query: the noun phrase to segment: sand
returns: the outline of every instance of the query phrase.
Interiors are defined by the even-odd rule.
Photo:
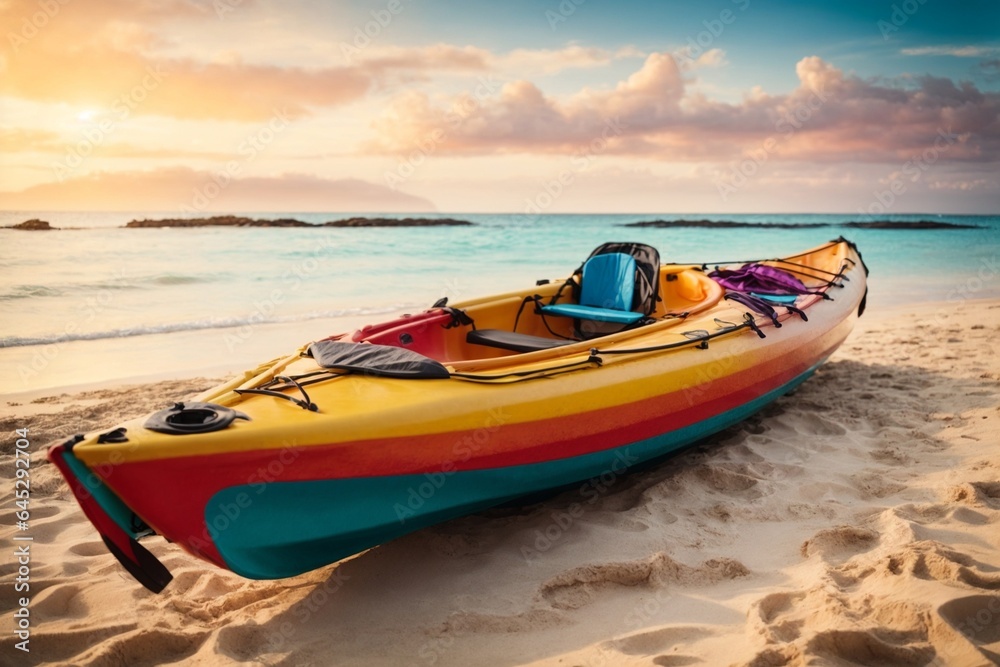
[[[14,648],[14,558],[13,435],[5,435],[0,450],[5,480],[0,503],[0,663],[108,665],[613,665],[989,665],[1000,659],[1000,300],[914,306],[886,314],[868,313],[847,343],[809,382],[762,413],[666,462],[623,476],[610,476],[529,506],[499,509],[427,529],[321,570],[282,581],[249,581],[196,560],[158,537],[144,542],[176,576],[162,595],[152,595],[131,579],[108,552],[43,454],[44,446],[70,433],[105,426],[205,388],[213,379],[181,380],[52,396],[2,408],[4,433],[28,426],[33,442],[31,516],[31,534],[30,654]]]

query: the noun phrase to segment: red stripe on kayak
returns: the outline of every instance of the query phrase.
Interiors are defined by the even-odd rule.
[[[479,430],[414,436],[332,445],[321,445],[281,450],[258,450],[180,458],[121,463],[106,483],[140,515],[148,518],[157,532],[179,543],[188,550],[223,567],[223,560],[214,546],[213,531],[225,526],[208,527],[205,523],[205,508],[210,498],[221,489],[238,485],[249,485],[248,502],[267,491],[267,482],[378,476],[507,467],[583,455],[620,446],[680,429],[724,413],[791,381],[831,353],[841,343],[839,339],[821,353],[795,360],[786,354],[769,362],[687,389],[698,393],[693,398],[682,389],[627,405],[597,410],[587,414],[556,417],[537,423],[495,424]],[[227,509],[237,515],[239,506]]]

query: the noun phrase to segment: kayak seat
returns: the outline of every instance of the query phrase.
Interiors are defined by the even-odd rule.
[[[522,353],[553,348],[576,342],[571,340],[554,339],[495,329],[480,329],[469,331],[466,337],[467,343],[509,350]]]
[[[541,307],[541,314],[623,324],[634,324],[644,317],[644,313],[632,311],[633,297],[635,291],[636,259],[624,253],[615,252],[593,256],[584,263],[580,280],[580,294],[579,303],[550,304]]]

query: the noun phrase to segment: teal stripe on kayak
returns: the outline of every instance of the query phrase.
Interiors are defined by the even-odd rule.
[[[676,451],[745,419],[808,379],[822,361],[789,382],[737,408],[675,431],[615,448],[571,458],[501,468],[378,477],[268,483],[230,487],[215,494],[206,505],[205,518],[216,547],[231,570],[245,577],[262,579],[292,576],[323,566],[427,526],[494,506],[524,495],[562,487],[610,473],[620,474],[633,465]]]
[[[98,476],[94,473],[68,449],[63,451],[62,457],[74,475],[89,492],[103,511],[126,533],[134,539],[139,535],[132,526],[133,511],[111,491]]]

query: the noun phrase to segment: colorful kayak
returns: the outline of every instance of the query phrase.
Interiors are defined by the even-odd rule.
[[[640,244],[612,243],[599,247],[569,279],[541,282],[526,290],[452,304],[442,300],[429,310],[305,345],[288,356],[273,360],[195,398],[102,432],[80,435],[48,451],[111,551],[140,582],[157,593],[171,580],[168,572],[138,541],[156,533],[205,560],[249,578],[282,578],[318,568],[420,528],[538,492],[579,482],[674,452],[751,415],[807,379],[846,338],[864,307],[867,271],[855,246],[842,238],[795,256],[715,267],[661,264],[656,250]]]

